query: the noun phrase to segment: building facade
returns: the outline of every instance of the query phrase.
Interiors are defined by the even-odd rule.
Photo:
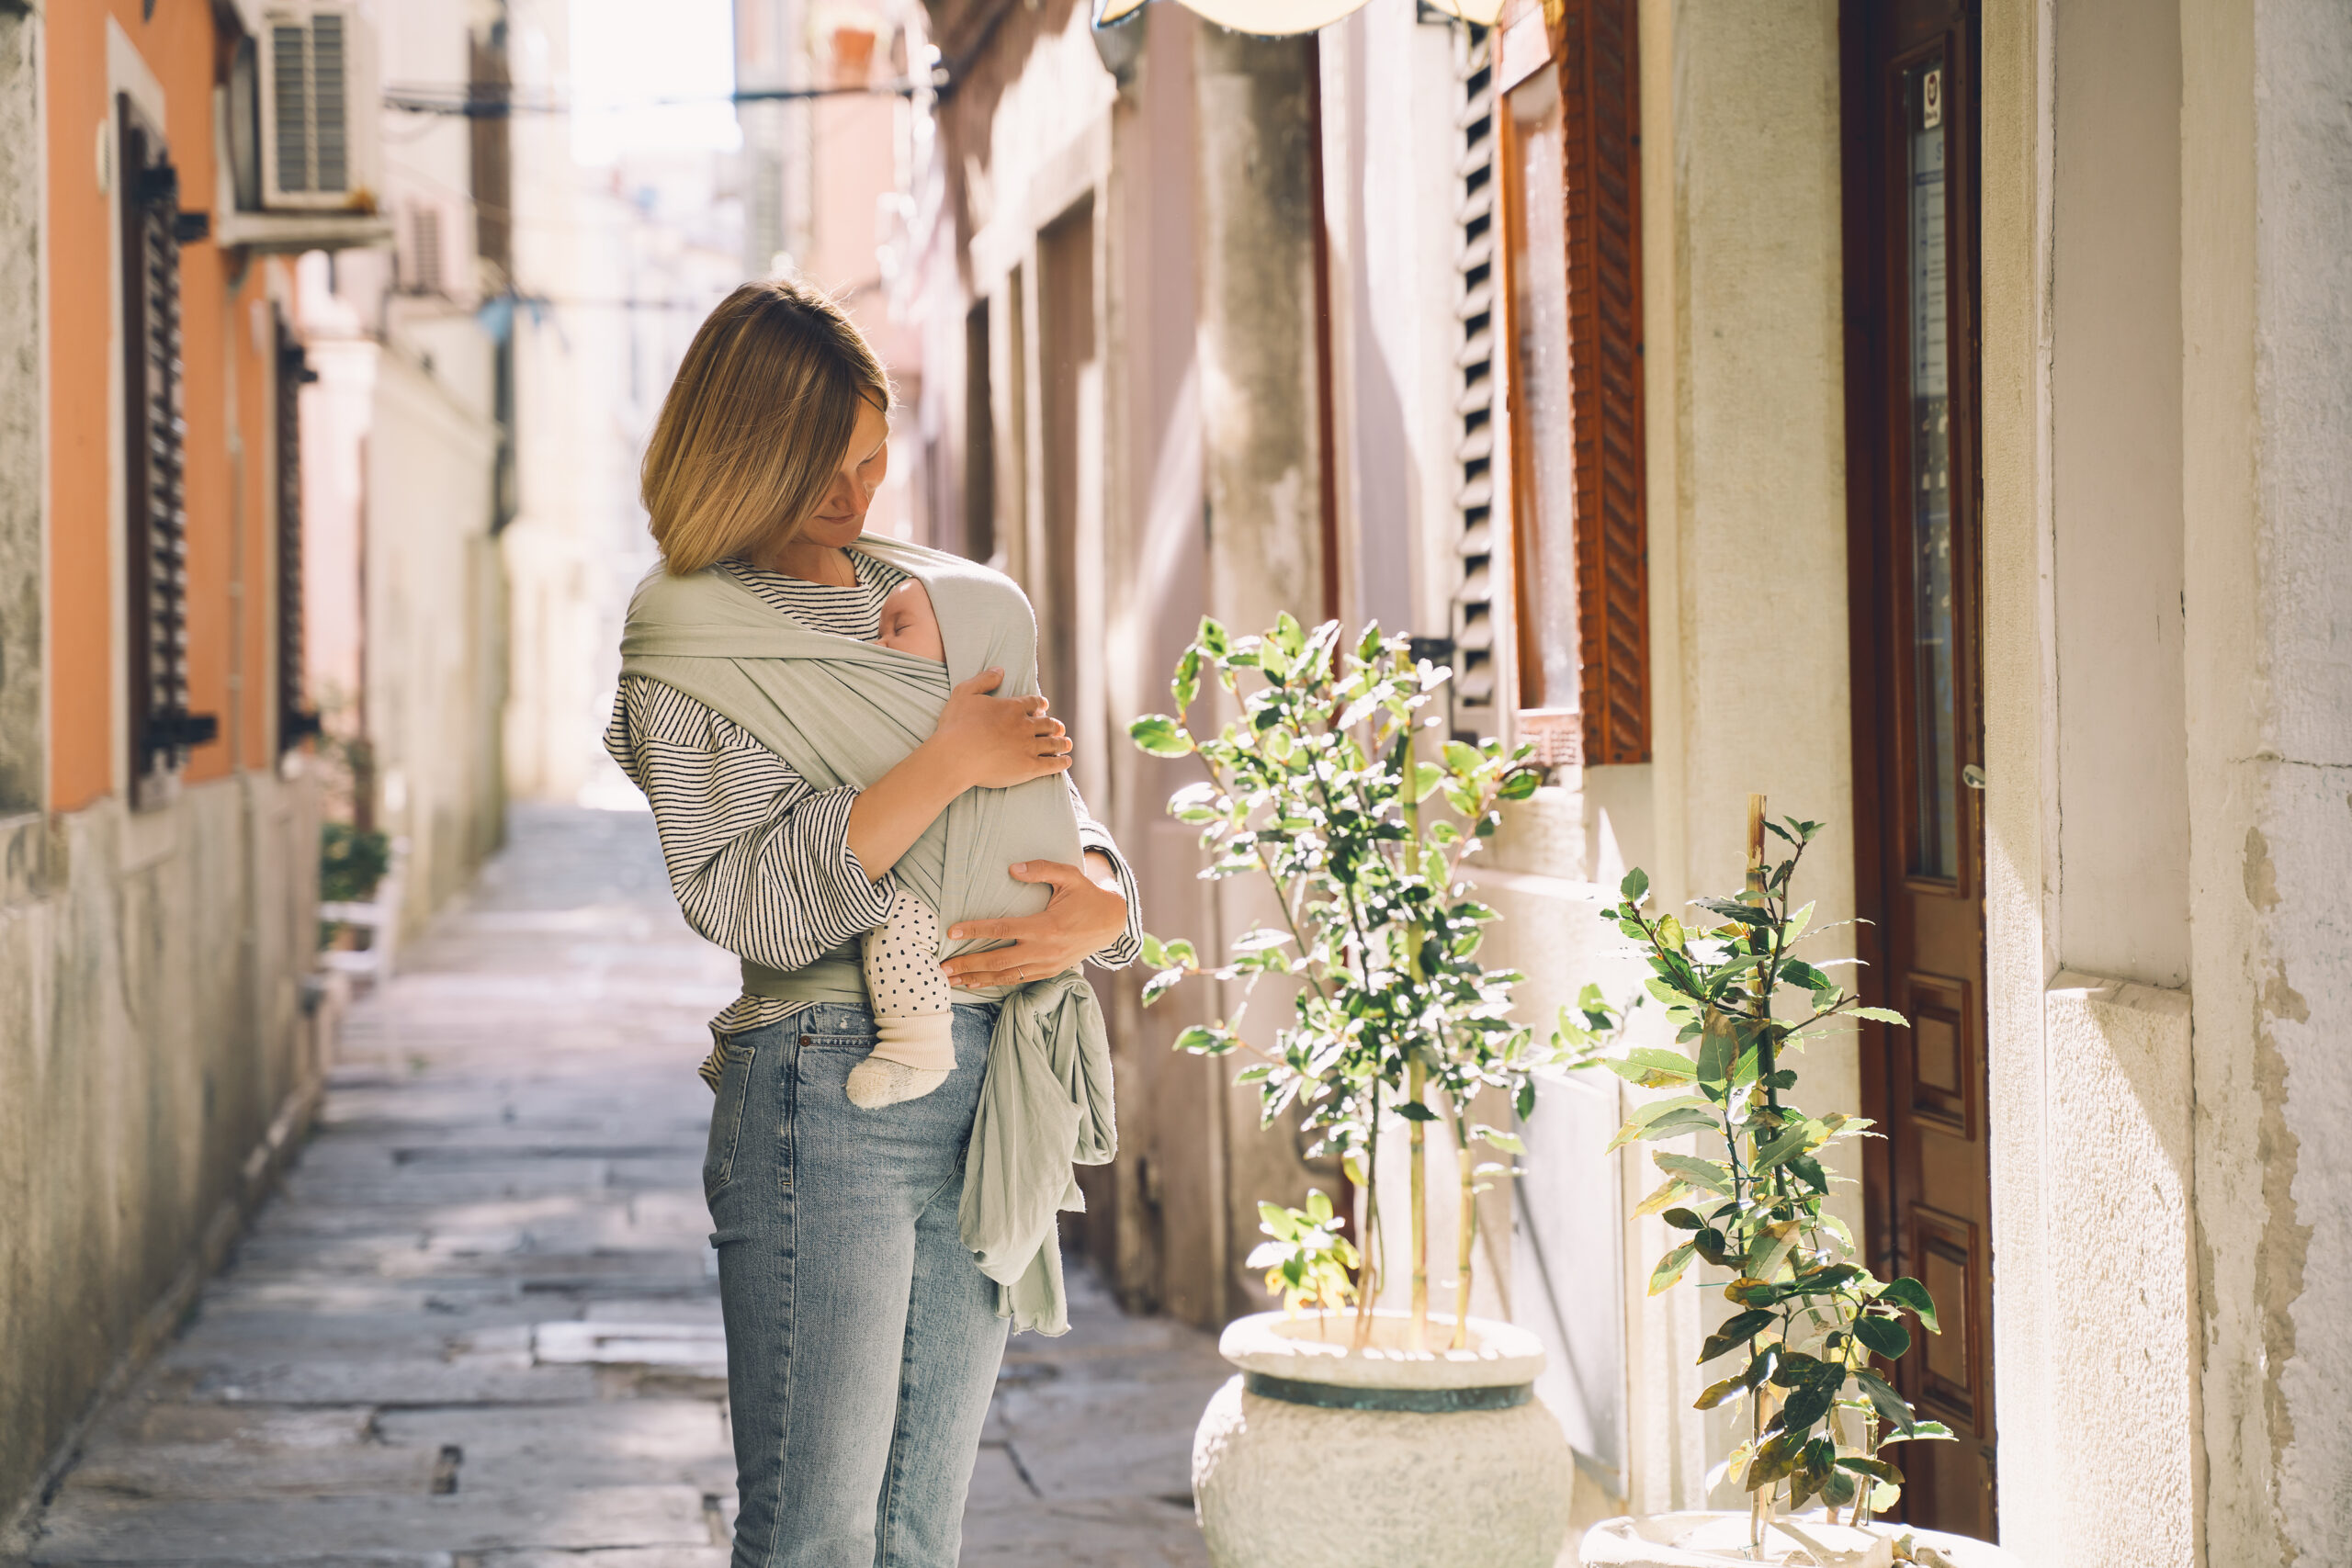
[[[165,1338],[302,1135],[331,1045],[341,987],[316,980],[321,832],[328,782],[318,746],[322,707],[345,702],[409,780],[403,803],[379,769],[372,807],[420,848],[412,921],[460,881],[498,834],[499,593],[481,569],[493,516],[497,422],[470,313],[373,295],[363,318],[346,292],[395,242],[413,246],[422,229],[387,194],[467,191],[486,164],[390,153],[379,136],[387,19],[393,64],[462,84],[497,19],[486,6],[379,7],[300,0],[107,2],[0,7],[0,1526],[41,1486],[110,1382]],[[471,234],[443,231],[437,256],[471,288]],[[466,390],[434,383],[436,362]]]
[[[375,74],[387,87],[377,202],[390,243],[300,258],[294,300],[310,377],[301,393],[308,649],[325,733],[346,761],[335,806],[357,825],[388,834],[400,863],[398,922],[411,932],[463,886],[503,838],[505,795],[503,735],[508,682],[508,587],[498,537],[514,515],[515,377],[511,313],[495,303],[513,293],[509,119],[447,112],[452,101],[504,96],[509,17],[492,0],[422,0],[359,11],[377,50]]]
[[[301,987],[312,951],[318,809],[298,743],[305,711],[278,489],[292,278],[265,245],[237,244],[239,175],[214,107],[226,69],[261,25],[232,7],[170,6],[152,17],[129,4],[14,9],[0,17],[0,71],[6,71],[6,365],[7,602],[4,660],[6,892],[0,894],[0,1148],[7,1200],[0,1246],[14,1288],[0,1313],[0,1501],[22,1499],[112,1371],[158,1339],[228,1242],[301,1123],[319,1078],[320,1033]]]
[[[1182,772],[1123,744],[1204,611],[1239,627],[1332,615],[1453,641],[1456,727],[1533,743],[1549,772],[1477,873],[1532,1021],[1594,979],[1622,995],[1635,982],[1593,908],[1637,864],[1663,908],[1739,884],[1747,794],[1834,826],[1805,870],[1868,998],[1911,1018],[1809,1052],[1807,1098],[1875,1120],[1847,1211],[1875,1264],[1927,1280],[1945,1323],[1896,1369],[1903,1387],[1958,1436],[1904,1454],[1915,1521],[2002,1539],[2031,1562],[2267,1563],[2327,1559],[2352,1528],[2343,1328],[2352,1204],[2314,1151],[2352,1127],[2344,967],[2347,546],[2346,131],[2333,107],[2352,71],[2352,24],[2318,1],[1883,0],[1736,8],[1649,0],[1511,0],[1473,26],[1446,6],[1374,0],[1312,37],[1261,39],[1210,26],[1170,0],[1099,32],[1082,4],[933,0],[935,141],[917,171],[907,295],[923,324],[924,529],[940,544],[1005,562],[1039,603],[1049,687],[1079,742],[1079,774],[1142,867],[1148,929],[1212,939],[1248,911],[1199,882],[1193,833],[1160,815]],[[1543,1391],[1577,1450],[1578,1517],[1701,1505],[1710,1495],[1697,1354],[1713,1296],[1641,1292],[1661,1222],[1632,1218],[1647,1156],[1600,1154],[1627,1096],[1613,1083],[1546,1083],[1516,1192],[1492,1194],[1487,1303],[1544,1336],[1555,1363]],[[1212,1325],[1253,1307],[1254,1203],[1321,1181],[1217,1065],[1168,1054],[1188,1015],[1109,987],[1125,1120],[1121,1160],[1095,1182],[1086,1239],[1127,1299]]]

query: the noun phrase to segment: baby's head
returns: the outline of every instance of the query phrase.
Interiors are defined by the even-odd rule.
[[[882,604],[878,644],[924,659],[944,662],[944,642],[929,596],[921,582],[910,577],[891,590]]]

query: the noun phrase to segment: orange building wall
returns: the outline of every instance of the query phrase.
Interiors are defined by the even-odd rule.
[[[140,0],[89,0],[49,9],[46,30],[51,465],[50,667],[51,672],[51,809],[74,810],[114,790],[117,711],[113,665],[121,618],[109,563],[121,547],[108,508],[109,475],[120,467],[111,436],[118,275],[112,255],[114,193],[98,188],[98,136],[115,116],[107,70],[106,18],[114,17],[161,85],[166,98],[165,130],[187,209],[211,209],[216,178],[211,107],[217,38],[207,0],[161,0],[143,22]],[[220,719],[220,739],[194,752],[185,776],[191,784],[268,762],[275,703],[268,650],[274,578],[269,534],[269,364],[266,280],[276,261],[232,269],[209,240],[184,247],[181,254],[187,432],[191,705]],[[230,438],[232,416],[244,455],[232,460]],[[253,331],[257,302],[264,331]]]

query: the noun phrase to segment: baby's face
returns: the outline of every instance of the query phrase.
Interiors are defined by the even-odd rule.
[[[910,578],[888,593],[882,607],[877,643],[911,655],[944,662],[944,644],[930,599],[920,582]]]

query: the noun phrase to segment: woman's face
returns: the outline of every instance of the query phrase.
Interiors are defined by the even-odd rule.
[[[861,398],[858,415],[842,464],[814,513],[802,528],[799,538],[804,543],[843,548],[862,534],[867,511],[887,473],[888,423],[886,412]]]

